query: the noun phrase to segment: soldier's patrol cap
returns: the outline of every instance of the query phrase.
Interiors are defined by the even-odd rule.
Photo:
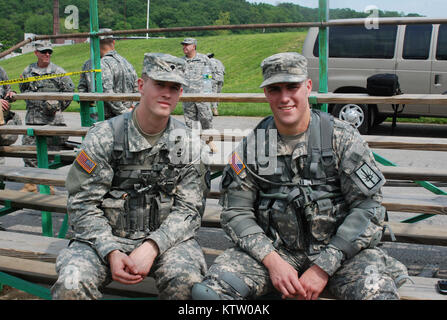
[[[147,75],[151,79],[159,81],[165,81],[179,83],[183,85],[187,85],[184,77],[185,67],[185,61],[179,58],[168,54],[160,53],[147,53],[144,55],[143,68],[142,73]]]
[[[262,88],[275,83],[289,83],[302,82],[308,78],[307,67],[307,59],[303,56],[295,52],[285,52],[283,53],[275,54],[263,60],[261,66],[264,80],[260,87]]]
[[[47,50],[51,50],[49,51],[53,52],[53,49],[51,45],[52,44],[40,42],[36,42],[34,45],[36,50],[40,52]]]
[[[187,44],[192,44],[197,45],[197,40],[194,38],[185,38],[181,43],[182,45]]]
[[[100,36],[99,37],[100,40],[110,39],[114,39],[113,35],[102,35]],[[108,28],[100,28],[98,31],[98,33],[111,32],[112,32],[112,29]]]

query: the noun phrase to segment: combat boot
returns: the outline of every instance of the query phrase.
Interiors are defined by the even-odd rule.
[[[37,185],[36,184],[26,183],[22,189],[19,191],[24,192],[38,192],[37,187]]]

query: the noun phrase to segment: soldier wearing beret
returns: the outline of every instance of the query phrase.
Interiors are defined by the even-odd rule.
[[[200,282],[206,270],[206,265],[201,248],[195,239],[196,232],[200,226],[203,209],[203,195],[207,187],[203,179],[206,172],[200,157],[200,150],[196,150],[200,143],[193,143],[190,130],[183,124],[170,116],[183,92],[185,62],[181,59],[162,53],[147,53],[144,58],[142,76],[138,81],[138,89],[141,94],[139,105],[133,110],[103,122],[98,122],[90,129],[68,174],[66,185],[69,194],[67,207],[74,235],[68,247],[59,254],[56,263],[58,279],[52,289],[53,299],[98,299],[102,297],[101,289],[113,280],[126,284],[137,284],[149,275],[155,277],[160,299],[189,299],[193,283]]]
[[[381,204],[382,198],[381,188],[385,182],[365,141],[354,127],[323,112],[311,110],[308,100],[313,84],[307,76],[307,60],[299,53],[287,52],[268,57],[261,64],[264,80],[261,85],[274,115],[264,119],[241,143],[232,154],[222,176],[221,187],[223,194],[220,202],[223,207],[220,223],[236,245],[218,257],[208,271],[203,282],[193,286],[193,299],[251,299],[277,291],[285,299],[317,299],[326,287],[337,299],[399,299],[397,288],[408,276],[406,267],[377,246],[382,237],[386,210]]]

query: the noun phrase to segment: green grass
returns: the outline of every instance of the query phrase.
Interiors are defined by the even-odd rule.
[[[262,75],[260,64],[264,58],[276,53],[290,51],[301,52],[303,43],[306,35],[306,31],[299,32],[267,33],[236,35],[225,35],[198,37],[198,51],[205,54],[212,51],[217,58],[223,62],[226,68],[225,82],[222,93],[261,93],[259,86],[262,81]],[[117,51],[132,63],[139,75],[141,73],[143,57],[146,52],[162,52],[171,54],[175,56],[183,56],[182,47],[180,43],[183,38],[168,38],[164,39],[153,39],[127,40],[117,41],[116,47]],[[54,48],[52,62],[64,68],[67,72],[80,71],[84,62],[90,57],[90,48],[88,43]],[[267,103],[219,103],[219,114],[231,116],[265,116],[271,113]],[[0,65],[6,70],[10,79],[18,78],[26,66],[37,60],[33,52],[17,57],[0,61]],[[435,123],[447,124],[447,118],[428,118],[424,117],[417,119],[407,119],[399,118],[398,122]],[[13,109],[20,110],[25,110],[25,101],[18,101],[13,104]],[[74,101],[66,111],[79,112],[79,104]],[[182,114],[182,108],[180,103],[175,110],[174,114]],[[71,77],[77,88],[79,80],[79,75]],[[11,87],[19,93],[18,84]]]
[[[225,82],[222,93],[259,93],[263,91],[258,87],[262,81],[262,75],[260,64],[264,58],[276,53],[288,51],[300,52],[307,32],[272,33],[241,35],[227,35],[198,37],[198,51],[205,54],[212,51],[217,58],[223,62],[226,68]],[[178,56],[184,56],[180,43],[183,38],[167,38],[165,39],[153,39],[127,40],[117,41],[116,48],[119,54],[125,57],[135,68],[140,76],[144,52],[163,52]],[[52,62],[64,68],[67,72],[80,71],[84,62],[90,57],[90,48],[88,43],[53,48]],[[270,110],[267,104],[251,103],[220,103],[219,108],[220,115],[263,116],[270,114]],[[0,65],[6,70],[10,79],[18,78],[26,66],[37,60],[33,52],[17,57],[0,61]],[[25,109],[25,101],[18,101],[13,105],[13,109]],[[67,111],[79,111],[78,103],[72,103]],[[79,81],[79,75],[71,77],[76,87]],[[181,103],[173,113],[182,114]],[[12,85],[13,90],[19,92],[18,85]]]

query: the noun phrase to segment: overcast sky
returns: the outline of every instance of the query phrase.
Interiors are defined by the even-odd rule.
[[[329,0],[329,8],[349,8],[358,11],[364,11],[365,8],[370,5],[374,5],[383,11],[391,11],[404,12],[405,14],[412,13],[417,13],[428,17],[437,18],[447,18],[447,0]],[[292,3],[307,7],[314,8],[318,7],[319,0],[247,0],[250,2],[254,2],[258,3],[262,2],[266,3],[275,4],[282,2]]]

